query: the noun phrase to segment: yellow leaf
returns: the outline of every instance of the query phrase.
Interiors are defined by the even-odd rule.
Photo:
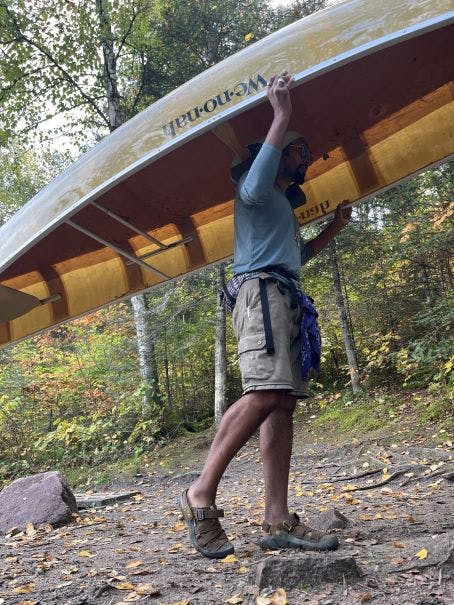
[[[150,583],[142,583],[138,585],[135,588],[136,593],[140,595],[159,595],[160,593],[159,589],[154,585]]]
[[[33,591],[35,587],[35,583],[31,582],[13,589],[13,593],[16,594],[27,594]]]
[[[279,588],[271,595],[270,596],[270,601],[272,605],[288,605],[288,603],[285,590],[283,588]]]
[[[170,548],[168,550],[169,553],[176,553],[182,548],[182,544],[180,543],[178,543],[176,544]]]
[[[399,542],[395,542],[394,545],[395,548],[401,548],[399,549],[405,548],[405,545],[403,543]]]
[[[238,573],[243,574],[245,574],[249,572],[249,568],[244,566],[243,566],[239,568]]]
[[[135,588],[133,584],[125,581],[126,582],[116,582],[112,584],[113,587],[118,590],[132,590]]]
[[[26,534],[29,536],[34,536],[37,532],[32,523],[27,523],[26,526]]]
[[[82,550],[78,553],[80,557],[90,558],[95,556],[90,551],[86,550]]]
[[[137,502],[139,502],[143,500],[144,498],[144,494],[140,493],[135,495],[134,494],[133,499]]]
[[[244,599],[238,594],[237,594],[226,600],[226,603],[228,603],[231,605],[237,605],[243,602]]]
[[[271,601],[269,597],[261,596],[257,596],[256,600],[256,604],[259,605],[271,605]]]
[[[237,562],[237,557],[236,559],[235,555],[231,554],[220,560],[222,561],[219,562],[224,563],[232,563]]]
[[[137,561],[132,561],[127,564],[126,567],[127,568],[136,568],[142,565],[143,563],[142,561],[136,560]]]
[[[424,548],[423,548],[415,554],[415,558],[416,557],[421,560],[426,559],[428,556],[428,551]]]
[[[169,530],[173,532],[178,532],[186,530],[186,525],[187,524],[179,522],[181,523],[178,523]]]
[[[251,32],[252,33],[249,33],[244,36],[244,40],[247,42],[251,41],[255,36],[255,34]]]
[[[385,487],[380,490],[380,492],[381,494],[386,495],[392,495],[394,493],[391,487]]]

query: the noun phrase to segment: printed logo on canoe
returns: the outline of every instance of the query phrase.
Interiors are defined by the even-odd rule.
[[[321,217],[327,214],[330,210],[330,203],[327,199],[309,208],[305,208],[299,209],[295,212],[300,223],[303,224],[312,220],[316,218]]]
[[[173,137],[177,135],[180,131],[199,119],[203,116],[211,113],[216,109],[227,105],[238,98],[250,95],[258,92],[259,88],[266,88],[267,81],[260,73],[254,78],[250,78],[248,82],[241,82],[206,100],[200,105],[196,106],[161,127],[165,135]]]

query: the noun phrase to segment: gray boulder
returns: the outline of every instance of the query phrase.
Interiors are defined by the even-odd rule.
[[[71,514],[78,512],[76,500],[65,479],[57,472],[51,471],[17,479],[0,492],[0,533],[6,533],[13,528],[24,530],[28,522],[34,525],[44,524],[61,525],[71,520]]]
[[[285,556],[269,557],[259,562],[255,571],[255,583],[260,589],[267,588],[275,589],[281,587],[288,589],[296,588],[302,584],[315,585],[330,582],[343,582],[348,581],[353,582],[361,578],[363,573],[352,556],[329,552],[325,553],[310,552]]]

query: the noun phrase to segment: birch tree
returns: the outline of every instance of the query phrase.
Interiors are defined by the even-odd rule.
[[[349,325],[346,304],[342,289],[342,284],[340,275],[336,241],[332,240],[329,244],[328,249],[332,277],[337,309],[348,363],[352,389],[355,394],[361,391],[359,379],[359,375],[357,358],[351,330]]]

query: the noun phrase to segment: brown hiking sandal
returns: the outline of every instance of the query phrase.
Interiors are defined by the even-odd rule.
[[[181,495],[179,499],[179,506],[189,532],[190,541],[199,553],[206,557],[213,559],[221,559],[234,552],[234,547],[228,539],[220,523],[219,518],[224,516],[224,511],[215,506],[207,507],[191,507],[188,502],[187,493],[187,488]]]
[[[324,551],[337,549],[339,545],[338,538],[334,535],[327,535],[317,530],[310,528],[301,522],[297,514],[293,513],[285,520],[281,523],[274,525],[264,522],[261,529],[268,534],[259,541],[260,548],[264,550],[273,549],[289,549],[287,548],[306,550]]]

